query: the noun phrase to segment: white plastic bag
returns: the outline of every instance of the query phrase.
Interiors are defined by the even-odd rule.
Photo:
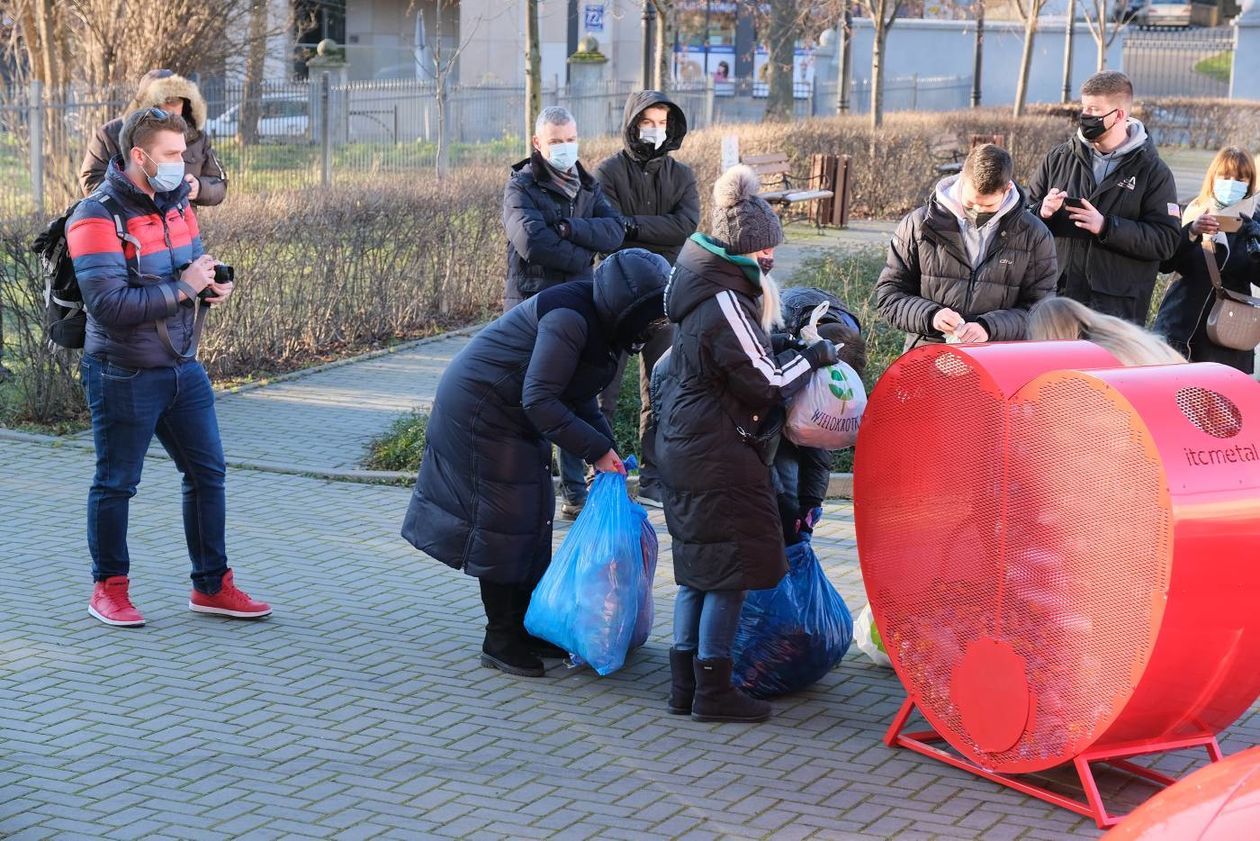
[[[854,635],[853,640],[858,649],[868,656],[876,665],[891,668],[891,662],[884,648],[883,642],[875,625],[871,608],[868,602],[859,613],[854,622]]]
[[[789,403],[784,431],[787,438],[797,445],[831,450],[851,447],[856,440],[859,425],[867,400],[865,387],[856,371],[841,360],[834,365],[815,371],[804,389],[795,395]],[[811,315],[810,323],[801,329],[801,338],[811,344],[819,340],[817,324],[830,306],[825,302],[816,307]]]

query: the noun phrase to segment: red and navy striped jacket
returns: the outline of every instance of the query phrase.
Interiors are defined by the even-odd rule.
[[[178,269],[203,254],[197,220],[187,200],[189,185],[183,182],[176,190],[149,197],[132,183],[120,168],[121,159],[114,159],[99,190],[110,195],[125,227],[126,242],[119,238],[111,210],[91,197],[79,203],[67,225],[67,243],[87,312],[86,352],[104,356],[114,364],[135,368],[171,367],[181,362],[159,337],[156,322],[164,319],[174,349],[185,353],[192,345],[195,309],[179,302]]]

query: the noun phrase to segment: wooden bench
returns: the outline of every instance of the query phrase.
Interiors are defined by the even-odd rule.
[[[778,152],[768,154],[744,156],[741,162],[749,166],[761,177],[763,185],[771,188],[760,193],[761,198],[773,205],[780,205],[785,209],[799,203],[813,202],[832,198],[835,194],[829,189],[822,189],[820,184],[813,184],[813,179],[803,179],[792,175],[790,162],[786,153]],[[805,181],[805,188],[794,186],[799,181]]]
[[[929,150],[933,160],[937,160],[936,171],[942,175],[959,173],[962,169],[965,157],[972,149],[985,144],[1005,145],[1005,138],[1003,134],[971,134],[970,145],[965,147],[957,134],[945,133],[932,138],[929,142]]]

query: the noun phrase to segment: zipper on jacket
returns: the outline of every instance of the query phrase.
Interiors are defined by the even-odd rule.
[[[1000,247],[991,250],[976,267],[972,268],[968,284],[968,288],[964,303],[964,312],[969,312],[973,300],[975,285],[978,275],[981,270],[1001,249]],[[997,236],[1000,240],[1004,240],[1007,235],[1007,230],[1001,230],[997,232]]]

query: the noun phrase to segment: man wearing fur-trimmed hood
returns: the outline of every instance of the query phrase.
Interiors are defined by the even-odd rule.
[[[207,108],[205,100],[194,83],[168,69],[154,69],[142,76],[135,96],[126,108],[127,112],[153,107],[180,114],[190,128],[186,136],[187,146],[183,156],[186,170],[185,180],[190,186],[190,200],[193,205],[210,206],[221,204],[227,194],[227,174],[211,148],[209,136],[206,132]],[[100,127],[90,143],[81,168],[80,180],[84,195],[89,195],[102,183],[110,161],[126,151],[119,148],[119,137],[124,117],[119,117]]]

